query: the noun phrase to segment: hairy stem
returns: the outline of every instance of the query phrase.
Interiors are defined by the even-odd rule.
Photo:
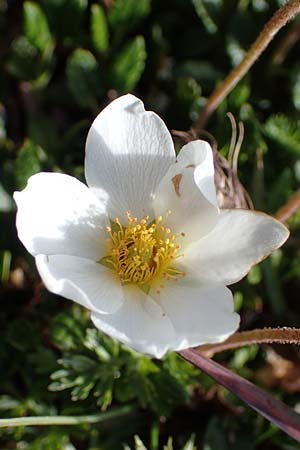
[[[266,24],[256,40],[252,45],[242,61],[238,66],[234,68],[230,74],[225,79],[214,91],[209,98],[194,128],[200,129],[204,127],[207,121],[210,116],[224,99],[232,90],[248,71],[263,52],[280,29],[288,23],[296,14],[300,12],[300,0],[289,0],[285,5],[280,8]]]
[[[120,408],[116,408],[110,411],[98,414],[93,415],[71,416],[38,416],[0,419],[0,428],[7,427],[32,426],[47,426],[56,425],[54,426],[63,425],[77,425],[85,423],[90,423],[90,424],[103,422],[111,419],[118,418],[123,415],[125,415],[133,411],[132,406],[125,406]]]
[[[300,329],[294,328],[266,328],[262,329],[258,329],[249,331],[238,332],[231,336],[225,341],[221,343],[204,345],[198,348],[198,351],[203,355],[207,357],[213,357],[217,353],[242,347],[254,344],[276,344],[274,343],[283,344],[300,344]]]
[[[189,349],[178,352],[183,358],[198,368],[212,378],[218,383],[224,386],[271,422],[273,423],[288,435],[298,441],[300,441],[300,416],[295,411],[260,388],[212,360],[206,358],[194,349]]]

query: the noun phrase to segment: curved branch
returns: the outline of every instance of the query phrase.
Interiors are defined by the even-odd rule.
[[[231,336],[225,341],[221,343],[204,345],[198,348],[198,351],[203,355],[210,358],[214,356],[217,353],[242,347],[254,344],[300,344],[300,329],[283,327],[285,328],[267,328],[241,332],[238,332]]]
[[[202,129],[210,116],[224,99],[232,90],[248,71],[267,47],[273,38],[281,28],[285,26],[296,14],[300,12],[300,0],[289,0],[285,5],[280,8],[266,24],[256,40],[252,45],[242,61],[238,66],[234,68],[230,74],[225,79],[214,91],[209,98],[201,113],[199,118],[194,128],[198,129]]]

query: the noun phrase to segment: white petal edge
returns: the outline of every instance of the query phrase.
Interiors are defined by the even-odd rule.
[[[189,143],[182,148],[177,158],[176,163],[172,165],[158,187],[155,195],[154,206],[156,216],[160,215],[164,216],[168,210],[172,211],[167,220],[167,226],[171,229],[173,233],[184,233],[185,236],[181,243],[185,244],[197,240],[212,230],[217,221],[218,215],[218,211],[214,179],[214,173],[213,154],[210,145],[204,141],[198,140]]]
[[[119,280],[113,271],[97,263],[87,259],[63,255],[51,255],[49,256],[41,255],[36,256],[36,264],[41,277],[47,289],[54,293],[76,302],[88,309],[103,314],[114,314],[122,305],[124,301],[122,288]]]
[[[176,338],[172,324],[159,305],[150,297],[145,294],[137,286],[123,286],[125,298],[123,305],[115,314],[109,315],[105,315],[92,313],[91,318],[96,327],[105,333],[141,353],[161,359],[170,348],[170,343],[174,341]]]
[[[145,111],[142,101],[130,94],[126,94],[111,102],[95,119],[88,134],[86,145],[85,172],[87,183],[100,199],[107,193],[109,198],[108,211],[111,218],[119,217],[120,221],[127,223],[125,212],[130,211],[133,216],[141,218],[147,215],[152,215],[151,203],[156,187],[171,165],[175,160],[175,151],[171,136],[163,121],[153,112]]]
[[[197,242],[193,243],[189,248],[185,250],[185,254],[180,263],[181,268],[193,276],[201,280],[205,279],[214,282],[220,282],[228,285],[236,282],[243,278],[249,271],[252,266],[260,262],[264,259],[271,253],[284,244],[289,235],[288,229],[280,222],[268,215],[261,212],[235,209],[236,210],[221,210],[218,222],[214,229],[206,236]]]
[[[188,348],[210,343],[222,342],[226,339],[238,329],[240,320],[239,315],[234,312],[233,299],[231,291],[225,286],[220,284],[214,284],[200,283],[195,280],[187,281],[179,281],[175,284],[171,282],[167,283],[164,289],[161,289],[160,294],[156,296],[157,300],[175,329],[176,339],[171,343],[170,348],[176,351]]]
[[[169,351],[178,351],[183,349],[208,343],[214,343],[222,341],[237,330],[239,323],[239,316],[233,312],[233,303],[231,291],[224,286],[218,285],[180,284],[174,284],[170,282],[166,288],[153,298],[145,294],[136,287],[125,287],[125,301],[122,307],[114,314],[110,315],[92,314],[91,318],[96,327],[105,333],[129,346],[139,352],[148,355],[161,358]]]
[[[19,238],[27,249],[32,255],[43,254],[66,254],[90,258],[96,260],[103,256],[106,234],[104,229],[106,224],[105,207],[84,184],[73,177],[58,173],[39,173],[29,178],[27,186],[23,191],[14,193],[14,198],[18,207],[16,222]]]

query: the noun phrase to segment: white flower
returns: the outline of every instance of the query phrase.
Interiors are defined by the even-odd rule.
[[[265,214],[243,210],[218,210],[214,182],[213,152],[206,142],[198,140],[185,145],[176,158],[172,139],[163,121],[153,112],[146,112],[141,101],[132,95],[126,95],[114,101],[98,115],[89,132],[86,145],[85,175],[89,188],[71,176],[55,173],[40,173],[31,177],[24,191],[14,194],[18,206],[17,225],[19,237],[29,252],[35,257],[38,270],[46,286],[50,291],[77,302],[91,310],[91,317],[96,327],[143,353],[161,357],[169,350],[175,350],[224,340],[238,328],[239,318],[234,311],[231,291],[225,286],[241,279],[251,267],[284,243],[289,233],[282,224]]]

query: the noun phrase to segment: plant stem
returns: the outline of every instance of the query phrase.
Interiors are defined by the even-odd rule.
[[[279,221],[286,222],[300,207],[300,195],[299,191],[296,191],[290,198],[285,205],[284,205],[279,209],[275,215],[276,219],[281,220]]]
[[[204,345],[198,348],[198,350],[204,357],[212,357],[217,353],[242,347],[255,344],[300,344],[300,329],[294,328],[266,328],[262,329],[259,329],[241,332],[238,332],[229,337],[226,341],[220,343]]]
[[[110,411],[98,414],[92,415],[70,416],[37,416],[13,418],[0,419],[0,428],[7,427],[32,426],[73,425],[77,425],[86,423],[90,423],[90,424],[103,422],[112,419],[125,415],[133,411],[133,406],[123,406],[125,407],[115,408]]]
[[[300,441],[300,416],[295,411],[260,388],[212,360],[208,359],[203,356],[195,349],[189,349],[178,352],[183,358],[198,368],[212,378],[218,383],[224,386],[271,422],[295,440]]]
[[[214,91],[209,98],[194,128],[198,129],[202,129],[210,116],[224,99],[232,90],[248,71],[267,47],[273,38],[281,28],[287,24],[296,14],[300,12],[300,0],[289,0],[286,4],[279,9],[267,23],[239,65],[232,70],[232,71],[218,87]]]

